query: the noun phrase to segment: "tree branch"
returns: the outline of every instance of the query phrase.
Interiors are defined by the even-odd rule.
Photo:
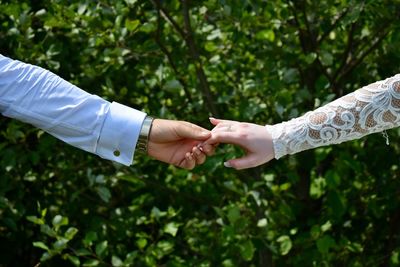
[[[304,36],[304,32],[301,27],[299,19],[297,15],[297,11],[296,10],[292,4],[290,0],[287,0],[287,3],[290,7],[292,11],[293,16],[295,21],[295,23],[299,32],[299,34],[300,44],[304,53],[307,54],[308,52],[305,44],[303,34]]]
[[[156,35],[155,36],[155,40],[159,47],[166,57],[178,80],[181,84],[183,87],[186,97],[189,102],[192,102],[192,98],[187,84],[183,77],[179,71],[175,63],[171,54],[162,42],[161,39],[161,27],[160,10],[158,10],[157,27]]]
[[[345,8],[341,13],[337,15],[335,20],[331,25],[328,30],[323,33],[320,38],[317,38],[317,45],[320,45],[329,35],[337,26],[340,21],[346,16],[349,10],[349,8]]]
[[[214,98],[211,93],[206,75],[205,75],[202,63],[193,37],[192,30],[190,22],[189,8],[187,0],[182,0],[182,9],[184,20],[184,28],[186,33],[185,37],[186,43],[189,48],[189,52],[195,66],[196,74],[200,84],[200,88],[203,94],[204,101],[206,102],[208,107],[213,115],[219,117],[220,113],[218,112],[217,108],[214,103]]]
[[[356,25],[357,24],[353,23],[348,33],[347,44],[346,48],[342,56],[342,60],[340,64],[340,65],[336,71],[333,76],[333,79],[336,80],[338,76],[343,69],[345,67],[350,55],[352,47],[353,47],[354,35]]]
[[[196,75],[199,82],[201,91],[202,91],[203,99],[207,106],[213,116],[219,117],[220,115],[216,106],[214,103],[214,97],[212,96],[208,81],[204,72],[203,66],[193,37],[190,21],[189,8],[188,4],[186,0],[182,0],[182,11],[184,19],[184,30],[162,6],[160,0],[152,0],[153,3],[160,12],[160,13],[173,27],[184,40],[189,49],[189,54],[194,64],[196,71]]]
[[[306,5],[304,2],[302,9],[302,11],[304,18],[306,29],[309,36],[309,40],[311,41],[311,48],[312,50],[316,50],[317,46],[317,39],[314,35],[311,28],[310,24],[307,17],[308,17],[307,14],[306,9]]]
[[[363,61],[365,57],[369,55],[370,53],[376,49],[376,48],[383,40],[389,33],[391,29],[388,27],[390,29],[384,30],[387,27],[381,27],[377,34],[379,34],[379,32],[383,32],[376,38],[375,39],[370,47],[363,52],[361,54],[358,58],[351,61],[344,69],[340,75],[337,80],[338,83],[352,71]]]
[[[160,0],[152,0],[153,3],[161,14],[174,28],[184,39],[186,35],[184,31],[179,25],[166,10],[162,7],[161,2]]]

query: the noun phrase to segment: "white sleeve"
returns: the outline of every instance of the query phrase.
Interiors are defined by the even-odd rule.
[[[146,114],[115,102],[111,103],[95,95],[90,94],[82,90],[49,71],[42,68],[7,58],[0,54],[0,112],[5,116],[23,121],[42,129],[69,144],[89,152],[94,153],[105,159],[112,160],[128,166],[132,163],[134,152],[142,124]]]
[[[396,76],[371,84],[338,99],[324,106],[306,114],[301,117],[293,119],[289,121],[267,127],[271,134],[274,142],[275,158],[279,158],[287,154],[293,154],[304,150],[332,144],[336,144],[362,137],[369,134],[400,126],[400,73]]]

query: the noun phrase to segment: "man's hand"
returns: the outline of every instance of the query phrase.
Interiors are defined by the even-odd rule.
[[[213,155],[214,150],[214,146],[210,145],[205,145],[200,149],[198,145],[211,137],[211,132],[205,129],[191,123],[183,121],[175,121],[171,120],[155,119],[150,133],[148,145],[148,155],[160,161],[175,165],[176,166],[187,169],[192,169],[197,165],[203,164],[207,156]]]
[[[269,161],[274,158],[274,151],[272,138],[265,126],[249,123],[248,123],[210,118],[211,123],[215,126],[212,131],[212,137],[207,140],[204,144],[206,146],[212,145],[220,143],[225,143],[237,145],[244,149],[246,153],[246,155],[240,158],[229,160],[223,164],[227,167],[231,167],[237,169],[244,169],[258,166]]]

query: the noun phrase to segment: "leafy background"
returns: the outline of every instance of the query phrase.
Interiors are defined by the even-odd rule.
[[[75,149],[28,125],[0,117],[0,266],[354,266],[398,266],[400,249],[399,129],[388,131],[390,146],[380,134],[332,147],[321,148],[286,157],[251,170],[237,171],[223,168],[222,161],[240,155],[241,151],[225,144],[204,165],[189,172],[137,155],[133,167],[122,167]],[[188,120],[209,128],[208,116],[213,116],[262,124],[273,124],[295,117],[367,84],[399,73],[399,26],[400,2],[396,0],[324,0],[320,1],[292,0],[259,1],[251,0],[164,1],[60,0],[0,1],[0,54],[44,67],[91,93],[143,110],[156,117]]]

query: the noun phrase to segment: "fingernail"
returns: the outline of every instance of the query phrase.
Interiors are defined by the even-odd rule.
[[[232,168],[232,165],[228,162],[224,162],[224,166],[228,168]]]

